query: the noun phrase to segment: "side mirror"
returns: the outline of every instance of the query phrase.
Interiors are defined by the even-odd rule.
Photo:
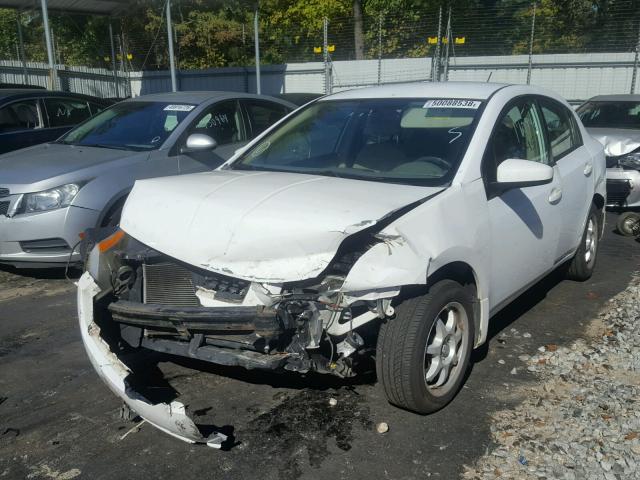
[[[547,184],[552,182],[554,174],[554,170],[551,166],[534,161],[519,159],[508,159],[501,162],[497,169],[496,182],[492,182],[492,187],[498,192],[502,192],[514,188],[521,188]]]
[[[201,134],[191,134],[187,139],[185,145],[180,148],[180,153],[184,154],[196,152],[207,151],[213,150],[217,147],[217,143],[214,139],[207,135]]]

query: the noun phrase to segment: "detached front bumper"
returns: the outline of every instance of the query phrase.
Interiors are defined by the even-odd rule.
[[[214,448],[220,448],[227,438],[224,434],[217,432],[206,438],[202,434],[192,419],[187,416],[184,405],[180,402],[162,403],[154,404],[133,389],[127,380],[132,371],[111,351],[108,344],[101,336],[101,329],[94,321],[94,297],[100,293],[100,289],[89,273],[85,271],[78,283],[78,313],[82,339],[88,355],[93,366],[101,378],[114,393],[123,399],[128,406],[149,423],[161,430],[188,443],[202,443]]]

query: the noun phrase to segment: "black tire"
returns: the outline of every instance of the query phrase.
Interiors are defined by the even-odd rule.
[[[376,362],[377,375],[389,402],[402,408],[423,414],[431,413],[444,407],[453,399],[461,387],[467,375],[475,336],[472,294],[459,283],[449,280],[442,280],[433,285],[425,295],[408,299],[397,306],[395,316],[381,325],[377,343]],[[444,310],[450,304],[461,310],[459,327],[462,332],[460,345],[454,354],[459,359],[450,370],[448,379],[441,387],[427,380],[427,376],[434,364],[436,357],[440,362],[447,360],[443,346],[440,354],[430,357],[427,353],[427,346],[437,348],[435,336],[438,329],[436,325]],[[442,345],[451,341],[452,335],[444,337]],[[451,352],[447,346],[447,355]]]
[[[600,234],[599,215],[596,207],[592,205],[579,246],[567,269],[566,276],[569,279],[579,281],[586,281],[591,277],[595,268],[599,246]]]
[[[619,215],[616,226],[618,232],[625,236],[640,236],[640,214],[636,212],[624,212]]]
[[[120,199],[115,202],[104,216],[100,227],[114,227],[119,225],[120,220],[124,204],[126,200],[126,197]]]

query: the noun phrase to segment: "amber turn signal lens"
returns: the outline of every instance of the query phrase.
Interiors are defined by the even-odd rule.
[[[117,230],[117,231],[97,244],[100,252],[103,253],[109,250],[119,243],[125,235],[125,232],[121,230]]]

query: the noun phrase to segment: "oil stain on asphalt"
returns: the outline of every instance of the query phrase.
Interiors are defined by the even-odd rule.
[[[281,479],[300,478],[307,464],[314,469],[319,467],[325,459],[331,455],[331,443],[334,442],[336,447],[343,451],[349,451],[354,438],[354,428],[371,429],[373,425],[368,406],[354,388],[342,388],[334,391],[321,391],[306,389],[292,395],[287,394],[282,402],[269,411],[258,416],[247,424],[245,435],[251,444],[252,455],[263,458],[266,462],[271,463],[271,459],[277,458],[281,460],[282,467],[278,474]],[[329,404],[332,398],[338,401],[333,405]]]

